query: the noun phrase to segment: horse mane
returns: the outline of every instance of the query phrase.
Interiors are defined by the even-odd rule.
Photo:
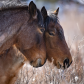
[[[28,5],[26,4],[17,4],[19,3],[15,4],[7,4],[6,2],[6,4],[1,7],[0,6],[0,11],[12,10],[19,9],[23,9],[21,10],[25,9],[28,10]],[[38,21],[40,25],[43,24],[43,18],[41,13],[38,8],[37,10],[38,16],[37,14]]]
[[[20,8],[24,9],[27,9],[28,11],[28,5],[15,5],[17,6],[13,5],[13,6],[8,5],[6,6],[2,6],[0,9],[0,11],[11,10],[18,9],[22,9]]]
[[[4,2],[0,1],[1,6],[0,4],[0,10],[4,10],[11,9],[24,7],[28,7],[28,5],[26,4],[18,3],[15,1],[9,1],[11,2],[3,1]]]

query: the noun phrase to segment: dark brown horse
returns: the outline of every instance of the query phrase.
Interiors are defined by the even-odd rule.
[[[37,8],[35,4],[32,2],[30,2],[29,7],[12,8],[8,9],[4,9],[0,10],[0,84],[14,84],[14,83],[17,78],[17,76],[18,72],[25,62],[26,61],[28,60],[30,64],[34,67],[39,67],[43,65],[45,63],[46,59],[46,50],[44,41],[43,37],[44,33],[45,28],[44,30],[43,20],[42,16],[40,12]]]
[[[43,20],[42,16],[40,12],[37,8],[35,4],[34,4],[32,0],[29,5],[29,7],[26,6],[26,7],[13,8],[5,9],[0,10],[0,54],[2,54],[7,50],[13,45],[15,45],[20,51],[21,52],[23,53],[28,60],[32,66],[36,67],[40,67],[41,66],[45,63],[46,57],[46,50],[44,41],[43,36],[45,28],[44,30],[43,25]]]
[[[47,59],[51,62],[53,58],[54,59],[53,62],[56,67],[57,65],[57,68],[62,68],[60,67],[67,68],[68,68],[72,62],[72,59],[69,49],[65,40],[64,33],[62,26],[59,24],[58,17],[59,8],[53,13],[52,13],[49,15],[48,15],[46,10],[44,6],[41,10],[44,20],[45,28],[45,36],[44,34],[45,38],[46,48],[47,55]]]

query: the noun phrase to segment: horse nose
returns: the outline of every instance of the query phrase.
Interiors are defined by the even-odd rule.
[[[37,67],[38,67],[42,66],[41,61],[41,59],[37,59]]]
[[[40,59],[38,59],[35,61],[31,61],[30,64],[31,65],[34,67],[38,68],[39,67],[43,66],[45,64],[46,60],[44,62],[43,60],[39,58]]]
[[[63,63],[64,64],[64,68],[68,68],[70,66],[69,61],[69,60],[70,59],[66,58]]]
[[[40,67],[44,65],[46,62],[46,58],[45,61],[42,62],[42,59],[38,59],[37,62],[37,66],[35,67]]]

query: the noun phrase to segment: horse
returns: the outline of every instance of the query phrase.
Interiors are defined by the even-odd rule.
[[[43,18],[40,11],[37,8],[35,4],[34,4],[32,0],[29,5],[29,8],[28,6],[22,7],[18,7],[12,8],[12,7],[7,9],[7,8],[0,10],[0,84],[14,84],[16,79],[17,79],[17,75],[20,69],[24,64],[27,60],[33,67],[40,67],[44,65],[46,61],[46,49],[44,39],[44,31],[45,29],[43,23]]]
[[[70,66],[72,62],[72,58],[67,44],[64,36],[64,32],[62,26],[60,24],[58,19],[59,7],[52,13],[48,14],[46,9],[44,5],[41,10],[42,15],[44,20],[45,30],[45,31],[44,35],[45,33],[44,37],[46,46],[46,52],[47,58],[51,63],[52,61],[54,65],[57,66],[58,69],[61,68],[65,69],[69,67]]]
[[[13,7],[0,9],[0,55],[3,54],[8,51],[8,49],[14,45],[19,49],[22,54],[23,52],[23,54],[28,60],[30,64],[34,67],[40,67],[45,64],[46,58],[46,49],[44,39],[44,31],[45,29],[43,24],[43,20],[41,12],[37,9],[36,5],[35,5],[32,0],[29,5],[29,8],[28,6],[20,7]]]

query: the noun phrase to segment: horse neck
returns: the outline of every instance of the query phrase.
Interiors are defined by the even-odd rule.
[[[23,9],[19,8],[20,9],[13,9],[15,10],[12,9],[0,11],[0,53],[5,50],[10,48],[15,42],[16,38],[16,36],[20,30],[25,21],[28,19],[28,14],[29,16],[28,11],[27,9]]]
[[[19,63],[17,64],[22,63],[23,63],[23,65],[26,60],[25,56],[19,51],[15,45],[13,45],[10,49],[9,54],[11,57],[12,58],[15,60],[12,60],[16,62],[14,63]]]
[[[14,65],[18,63],[19,64],[20,63],[24,63],[26,60],[25,56],[17,49],[15,45],[12,46],[12,47],[4,51],[0,56],[1,57],[0,60],[5,60],[3,61],[6,62],[9,60],[11,60],[8,62],[11,62],[10,64],[11,66],[11,63],[15,64]],[[0,62],[1,62],[2,61],[0,61]]]
[[[13,38],[11,38],[5,42],[4,43],[0,48],[0,54],[1,54],[6,50],[7,50],[14,44],[15,38],[14,36]]]
[[[1,82],[3,82],[3,79],[2,78],[5,76],[4,83],[6,81],[6,83],[5,84],[11,84],[10,82],[12,82],[13,78],[15,78],[17,76],[18,72],[20,69],[21,68],[26,60],[26,58],[22,55],[22,53],[20,53],[20,51],[15,46],[12,46],[10,49],[8,49],[9,50],[4,52],[4,54],[1,55],[1,57],[0,57],[0,79],[1,81],[0,81],[0,84],[1,84]],[[7,72],[9,72],[8,74]],[[3,73],[3,72],[5,72]],[[1,79],[2,79],[2,80]],[[11,79],[11,80],[10,80]]]

